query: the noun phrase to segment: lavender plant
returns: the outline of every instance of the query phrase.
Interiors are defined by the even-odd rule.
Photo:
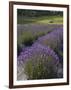
[[[58,55],[61,61],[62,64],[63,56],[63,28],[55,28],[57,29],[52,32],[44,36],[40,37],[38,37],[40,38],[36,41],[43,45],[49,46],[49,47],[55,51]]]
[[[61,67],[58,68],[59,64],[60,65],[59,61],[59,57],[57,55],[53,50],[46,46],[44,46],[36,42],[37,43],[35,43],[30,47],[28,47],[22,50],[22,51],[18,58],[18,64],[17,62],[18,66],[18,72],[17,73],[19,74],[17,75],[21,77],[19,73],[22,72],[25,74],[26,74],[26,78],[27,77],[26,79],[46,79],[56,78],[60,77],[58,78],[62,77],[62,73],[61,71],[59,76],[58,71]]]
[[[17,47],[18,53],[17,51],[18,55],[19,55],[22,50],[22,46],[31,46],[40,36],[41,38],[42,39],[41,35],[42,36],[46,35],[46,36],[51,32],[52,32],[57,29],[57,30],[62,27],[62,25],[58,25],[54,24],[55,25],[48,24],[50,25],[42,24],[26,24],[24,25],[18,25],[18,29],[17,36],[18,37],[17,42]],[[52,37],[51,36],[51,38],[52,38]],[[42,41],[43,41],[44,40],[42,40]],[[46,42],[47,44],[47,41]],[[51,44],[51,43],[50,42],[50,44]],[[60,53],[61,55],[61,52]]]

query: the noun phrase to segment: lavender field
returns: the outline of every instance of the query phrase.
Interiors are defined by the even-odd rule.
[[[34,14],[32,17],[32,14],[30,14],[27,16],[26,15],[21,18],[20,14],[19,17],[19,19],[17,23],[17,80],[28,80],[45,79],[50,79],[63,78],[63,19],[62,12],[58,13],[56,11],[54,16],[54,13],[52,17],[52,15],[51,16],[47,15],[47,12],[45,12],[46,16],[42,17],[44,13],[44,12],[45,11],[41,12],[41,16],[36,17],[36,15]],[[34,11],[36,12],[34,13],[37,13],[39,12]],[[28,19],[25,19],[26,16]],[[53,12],[49,13],[52,14]],[[20,11],[23,12],[23,10]],[[35,17],[33,16],[35,15]]]

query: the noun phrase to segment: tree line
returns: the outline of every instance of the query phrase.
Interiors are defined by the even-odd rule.
[[[57,16],[63,16],[63,12],[61,11],[55,11],[43,10],[35,10],[23,9],[18,9],[17,12],[17,16],[32,17],[36,17],[45,16],[52,16],[57,15],[55,16],[59,15]]]

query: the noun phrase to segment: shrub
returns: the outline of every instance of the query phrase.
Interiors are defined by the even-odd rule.
[[[50,19],[49,23],[53,23],[52,19],[51,21]]]
[[[18,63],[18,68],[20,68],[19,64],[20,65],[21,65],[24,72],[28,77],[27,79],[46,79],[57,78],[57,76],[58,78],[57,73],[59,69],[58,66],[60,63],[59,62],[59,58],[55,52],[51,49],[48,47],[42,45],[38,43],[33,44],[31,47],[30,47],[26,49],[26,50],[21,52],[20,56],[18,57],[18,61],[19,65]],[[22,64],[21,62],[22,60]],[[18,72],[20,72],[19,70]],[[61,73],[62,75],[62,72]]]
[[[18,44],[20,47],[20,44],[24,44],[26,46],[31,46],[34,42],[34,41],[38,39],[38,37],[40,37],[46,34],[45,32],[37,32],[36,34],[32,34],[34,33],[27,31],[29,32],[23,32],[18,41],[19,44]]]
[[[34,37],[31,32],[24,32],[21,36],[21,43],[25,45],[25,46],[29,46],[33,44],[34,40]]]

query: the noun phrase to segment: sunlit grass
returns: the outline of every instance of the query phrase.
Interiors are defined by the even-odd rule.
[[[62,24],[63,22],[63,17],[61,16],[41,16],[39,17],[18,17],[18,22],[16,23],[20,24],[24,24],[33,23],[37,23],[50,24]]]

